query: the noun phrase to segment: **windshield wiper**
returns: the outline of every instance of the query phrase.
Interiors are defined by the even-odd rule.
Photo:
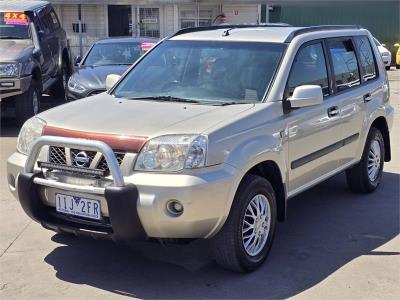
[[[136,100],[151,100],[167,102],[169,101],[171,102],[175,102],[194,103],[200,103],[200,101],[192,99],[181,98],[177,97],[169,96],[141,96],[143,97],[137,96],[139,97],[126,97],[127,99]]]
[[[224,102],[218,105],[222,106],[226,106],[240,104],[254,104],[250,102],[237,102],[231,101],[233,102]]]

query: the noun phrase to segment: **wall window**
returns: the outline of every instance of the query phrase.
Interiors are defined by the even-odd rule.
[[[151,37],[156,38],[160,37],[160,22],[159,20],[160,16],[159,12],[159,8],[141,8],[143,7],[139,8],[140,30],[140,36],[143,37]]]
[[[371,80],[377,77],[375,58],[369,41],[368,37],[364,36],[359,36],[361,37],[356,37],[354,38],[355,44],[358,50],[360,62],[360,65],[362,76],[365,82],[366,81]]]
[[[180,8],[179,15],[179,19],[180,25],[179,23],[181,29],[199,26],[211,26],[216,15],[216,7],[201,7],[197,8],[196,6],[184,6]]]
[[[337,91],[341,91],[360,84],[360,77],[357,60],[354,47],[351,39],[347,39],[345,40],[332,40],[328,42],[328,46],[332,59],[334,75],[334,79],[336,84]]]
[[[193,9],[188,8],[190,9],[182,9],[180,12],[180,28],[186,28],[195,27],[196,25],[196,11],[193,7]]]
[[[321,86],[324,96],[329,95],[329,87],[326,63],[323,48],[321,43],[315,43],[317,44],[312,44],[300,49],[296,56],[295,60],[292,67],[288,82],[288,91],[290,96],[292,95],[294,90],[297,86],[304,85],[317,85]]]

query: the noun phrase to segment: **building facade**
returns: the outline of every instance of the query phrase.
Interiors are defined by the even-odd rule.
[[[223,18],[225,22],[234,24],[241,23],[256,23],[269,21],[266,18],[267,14],[261,10],[266,10],[266,6],[256,2],[244,0],[240,3],[229,1],[225,2],[211,1],[165,0],[149,1],[124,0],[110,1],[104,0],[92,1],[56,0],[51,1],[69,38],[71,49],[75,55],[79,54],[80,40],[82,40],[83,52],[88,49],[92,43],[100,38],[118,36],[149,37],[162,38],[182,28],[198,26],[204,26],[219,23]],[[79,19],[81,19],[82,27],[82,35],[79,34]]]
[[[162,38],[182,28],[215,24],[224,21],[231,24],[246,23],[282,22],[297,26],[305,26],[327,24],[358,24],[370,30],[374,36],[394,52],[393,44],[400,41],[400,0],[350,0],[301,0],[214,0],[71,0],[50,0],[55,8],[62,24],[67,33],[73,53],[76,55],[80,53],[80,42],[82,42],[82,52],[86,51],[94,41],[104,37],[121,36],[148,37]],[[82,24],[82,33],[79,35],[79,19]]]

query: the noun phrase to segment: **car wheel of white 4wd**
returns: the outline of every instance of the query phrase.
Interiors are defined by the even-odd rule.
[[[277,215],[276,210],[276,200],[275,193],[271,185],[265,178],[250,174],[244,177],[236,193],[228,218],[223,227],[213,240],[213,249],[214,257],[218,264],[227,269],[242,272],[249,272],[258,268],[266,258],[272,245],[275,229]]]
[[[368,135],[361,160],[359,163],[346,171],[346,175],[348,186],[353,192],[364,193],[372,192],[379,186],[383,173],[385,146],[383,136],[379,129],[372,127]]]
[[[255,256],[260,253],[264,246],[267,240],[269,232],[271,220],[271,210],[268,199],[262,194],[258,194],[251,200],[246,209],[242,224],[242,239],[243,245],[247,254],[251,256]]]

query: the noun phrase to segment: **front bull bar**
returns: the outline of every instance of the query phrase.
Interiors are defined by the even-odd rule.
[[[17,179],[17,189],[20,202],[24,210],[31,218],[40,223],[45,227],[51,229],[58,231],[64,231],[83,235],[100,233],[104,235],[108,235],[115,240],[124,241],[140,238],[144,238],[146,235],[139,218],[137,208],[137,203],[139,199],[139,194],[137,188],[134,184],[125,184],[118,162],[112,149],[104,142],[92,140],[75,138],[68,138],[52,136],[42,136],[35,140],[31,148],[22,173],[20,173]],[[45,179],[42,172],[35,172],[35,168],[40,151],[45,146],[50,146],[76,148],[88,151],[94,151],[102,153],[108,165],[113,182],[113,184],[104,188],[85,185],[68,184],[51,179]],[[69,191],[103,195],[107,203],[112,231],[103,231],[92,224],[87,226],[80,222],[76,222],[62,218],[58,218],[53,213],[49,213],[49,207],[44,204],[42,200],[38,189],[38,185]]]

